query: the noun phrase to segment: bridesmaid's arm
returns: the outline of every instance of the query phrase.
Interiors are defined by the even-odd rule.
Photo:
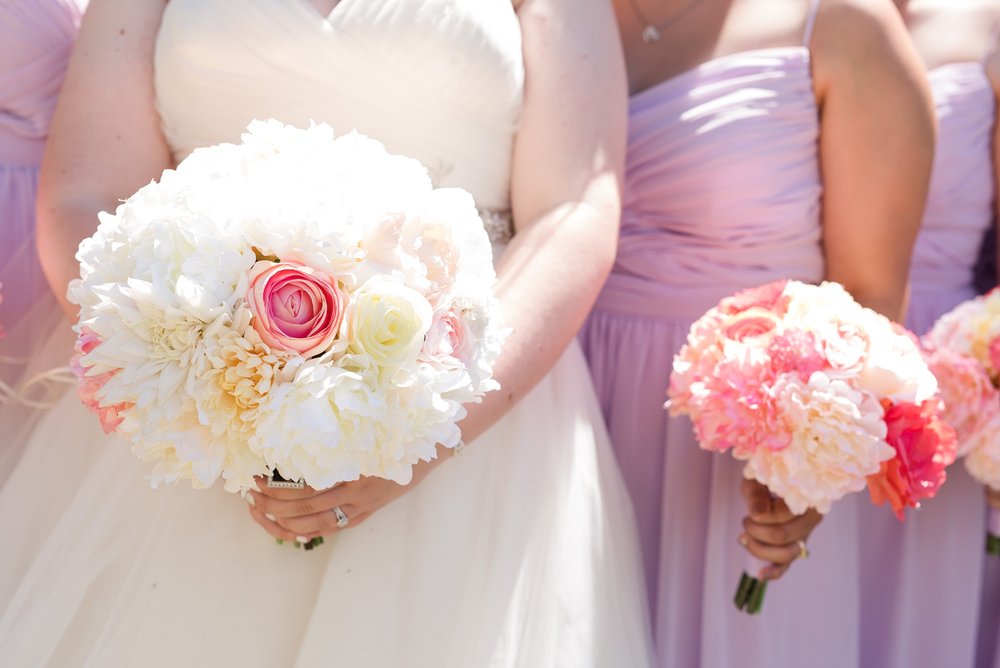
[[[461,426],[464,439],[473,440],[499,419],[551,369],[580,328],[613,263],[617,237],[627,115],[627,86],[614,15],[608,0],[521,0],[516,6],[522,29],[526,76],[525,99],[514,150],[511,182],[513,214],[517,232],[498,267],[498,292],[509,325],[514,329],[494,370],[502,390],[488,394],[482,403],[470,405]],[[443,461],[448,452],[439,446],[437,459],[415,466],[413,482],[408,488],[379,478],[365,478],[322,492],[266,489],[252,495],[256,505],[249,510],[256,521],[274,536],[281,539],[311,538],[337,531],[330,510],[337,505],[351,509],[350,526],[356,526],[373,512],[402,495]]]
[[[83,22],[54,115],[40,177],[37,216],[37,234],[40,259],[49,282],[67,313],[75,319],[77,308],[65,299],[67,283],[80,274],[74,256],[80,241],[95,231],[99,211],[113,211],[118,203],[170,167],[170,155],[159,126],[153,95],[153,47],[166,0],[91,0]]]
[[[503,390],[488,396],[484,403],[471,408],[462,432],[474,436],[496,420],[529,391],[554,364],[579,330],[613,265],[617,241],[627,119],[627,89],[624,64],[611,5],[607,0],[522,0],[517,9],[522,28],[526,75],[525,100],[514,150],[511,185],[513,214],[517,233],[498,266],[498,293],[513,331],[495,371]]]
[[[822,217],[827,280],[841,282],[859,302],[897,321],[904,316],[910,255],[921,223],[932,166],[935,135],[934,107],[923,67],[898,13],[890,0],[828,0],[820,5],[813,45],[815,86],[821,109],[820,156],[824,195]]]
[[[934,110],[922,65],[890,0],[825,0],[820,6],[811,47],[814,83],[820,108],[820,162],[823,184],[822,216],[826,279],[842,283],[858,302],[899,321],[903,316],[910,256],[923,213],[932,162],[934,141]],[[739,541],[754,555],[772,563],[762,574],[766,579],[778,579],[796,559],[806,556],[806,539],[822,518],[813,508],[796,518],[780,499],[772,499],[766,487],[754,481],[743,481],[741,490],[748,509]]]
[[[1000,123],[997,119],[1000,115],[995,114],[992,150],[993,154],[995,188],[994,207],[995,224],[998,228],[996,238],[997,247],[995,248],[996,282],[1000,285]],[[1000,110],[1000,43],[995,39],[985,63],[986,72],[994,91],[995,110]],[[1000,508],[1000,493],[996,498],[998,510]],[[1000,30],[995,30],[994,36],[1000,35]]]

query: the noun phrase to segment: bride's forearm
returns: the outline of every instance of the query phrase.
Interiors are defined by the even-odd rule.
[[[612,265],[616,246],[618,208],[616,197],[613,203],[574,202],[557,207],[516,235],[499,264],[497,294],[502,303],[506,325],[512,329],[495,367],[495,376],[501,386],[500,390],[488,393],[482,403],[470,405],[461,425],[464,441],[471,441],[485,431],[515,405],[556,363],[583,323]]]

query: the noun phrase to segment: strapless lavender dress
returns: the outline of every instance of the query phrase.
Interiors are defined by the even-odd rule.
[[[864,507],[861,513],[862,585],[862,665],[866,668],[912,668],[916,666],[973,666],[984,554],[985,505],[981,486],[974,482],[960,462],[948,469],[948,480],[934,499],[926,502],[902,523],[880,508]],[[976,294],[973,279],[975,261],[984,236],[993,221],[994,182],[991,147],[995,113],[993,90],[979,62],[948,64],[929,72],[939,126],[934,166],[924,219],[912,258],[910,303],[906,324],[914,333],[924,334],[940,316]]]
[[[858,651],[858,536],[856,498],[837,503],[810,539],[811,558],[798,563],[768,590],[764,613],[754,618],[737,611],[731,598],[747,557],[737,542],[746,508],[739,493],[741,467],[735,460],[699,450],[688,418],[670,418],[663,408],[673,356],[684,343],[690,324],[725,295],[779,278],[821,281],[824,267],[821,245],[821,185],[818,156],[819,118],[806,46],[756,50],[720,57],[632,97],[625,194],[618,259],[581,336],[614,446],[637,510],[659,665],[680,668],[703,666],[800,666],[840,668],[857,664]]]

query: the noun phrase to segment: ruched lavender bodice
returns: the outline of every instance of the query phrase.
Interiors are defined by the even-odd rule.
[[[635,95],[631,100],[625,195],[617,262],[598,304],[598,310],[693,320],[727,293],[783,277],[815,282],[822,278],[820,211],[821,188],[817,153],[819,125],[808,51],[805,47],[781,47],[740,53],[718,58]]]
[[[910,273],[912,296],[908,324],[919,333],[923,333],[946,311],[974,295],[973,278],[974,267],[984,235],[994,220],[995,180],[992,153],[992,138],[995,119],[995,96],[982,64],[977,62],[965,62],[945,65],[931,70],[929,76],[938,118],[938,138],[929,193],[922,227],[915,246]]]
[[[85,4],[84,0],[6,0],[0,4],[0,113],[0,164],[37,164],[40,160],[50,120]]]

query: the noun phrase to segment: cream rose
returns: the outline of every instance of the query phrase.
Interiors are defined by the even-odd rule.
[[[432,321],[432,310],[428,300],[415,290],[390,280],[371,279],[355,294],[348,315],[348,327],[349,351],[370,356],[381,368],[398,368],[416,359]]]

